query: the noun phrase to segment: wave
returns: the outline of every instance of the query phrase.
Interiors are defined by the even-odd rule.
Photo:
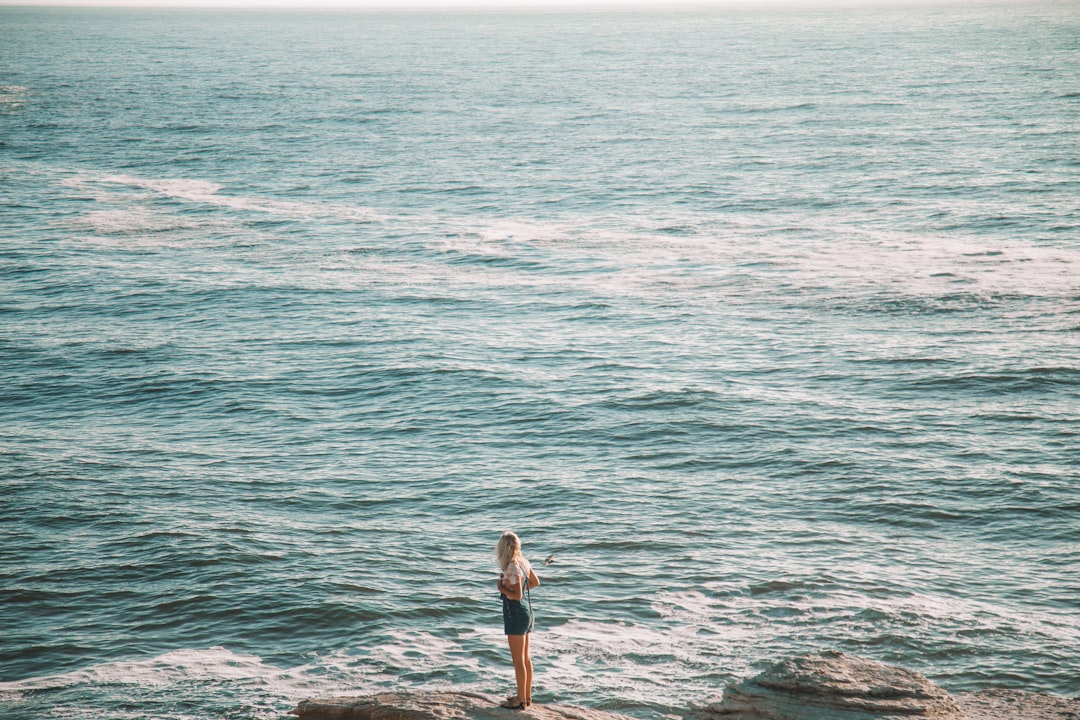
[[[717,108],[716,112],[723,114],[764,114],[779,113],[791,111],[813,110],[819,107],[817,103],[810,101],[795,103],[781,103],[766,105],[756,105],[752,104],[738,105]]]
[[[77,226],[84,227],[98,235],[145,236],[193,229],[199,227],[199,223],[193,222],[174,214],[156,213],[143,208],[125,210],[103,210],[84,213],[77,219]]]
[[[15,85],[0,86],[0,103],[18,103],[22,101],[28,91],[28,87]]]
[[[1037,367],[1005,369],[995,372],[963,372],[910,379],[911,385],[919,389],[976,391],[982,393],[1033,392],[1048,392],[1071,391],[1080,394],[1080,367],[1057,366],[1053,367]]]
[[[13,112],[22,108],[27,96],[29,90],[26,86],[12,85],[0,86],[0,112],[7,114]]]
[[[92,665],[86,668],[62,674],[36,677],[13,681],[0,681],[0,693],[24,694],[39,691],[63,689],[81,685],[137,685],[168,686],[184,682],[226,679],[234,681],[243,680],[260,685],[275,679],[289,678],[292,673],[266,665],[258,656],[235,653],[219,646],[206,649],[177,649],[148,659],[115,661]]]
[[[690,408],[706,405],[713,405],[719,401],[719,397],[715,392],[703,389],[683,387],[678,389],[664,390],[658,389],[610,399],[602,403],[606,407],[617,409],[640,410],[667,410],[681,408]]]

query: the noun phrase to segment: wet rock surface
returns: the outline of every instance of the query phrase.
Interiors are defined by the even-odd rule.
[[[948,693],[916,672],[836,652],[827,652],[817,655],[807,655],[776,662],[756,677],[728,686],[720,703],[698,709],[698,717],[728,720],[911,720],[922,718],[940,720],[965,720],[962,710]]]
[[[302,701],[292,713],[299,716],[300,720],[451,720],[457,718],[468,718],[478,720],[506,720],[514,718],[528,718],[532,720],[631,720],[624,716],[597,710],[550,704],[534,704],[526,709],[513,710],[501,707],[502,698],[486,694],[457,692],[397,692],[364,697],[346,697]]]
[[[952,696],[917,672],[833,651],[777,661],[758,676],[727,686],[721,701],[695,707],[685,715],[692,720],[1080,720],[1080,699],[1007,689],[995,689]],[[414,691],[385,693],[371,696],[305,700],[290,713],[304,720],[506,720],[517,717],[533,720],[631,720],[619,714],[570,706],[540,703],[519,711],[500,707],[501,697],[479,693]]]

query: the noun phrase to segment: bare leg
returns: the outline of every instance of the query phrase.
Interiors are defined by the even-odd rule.
[[[533,678],[533,666],[530,653],[530,634],[526,633],[524,637],[524,650],[523,655],[526,674],[526,695],[521,697],[527,706],[532,704],[531,693]]]
[[[516,683],[518,692],[517,697],[525,704],[530,694],[529,681],[531,673],[531,668],[527,662],[527,645],[528,635],[507,635],[508,642],[514,666]]]

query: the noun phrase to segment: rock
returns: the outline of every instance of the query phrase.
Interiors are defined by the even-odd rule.
[[[728,686],[720,703],[695,708],[691,716],[709,720],[1080,720],[1080,698],[1071,699],[1040,693],[998,689],[958,695],[955,699],[916,672],[836,652],[790,658],[773,664],[757,677]],[[498,706],[502,698],[476,692],[391,692],[370,696],[306,700],[290,713],[304,720],[457,720],[632,720],[624,716],[597,710],[538,703],[525,710],[510,710]]]
[[[499,706],[502,698],[478,693],[456,692],[395,692],[363,697],[345,697],[302,701],[290,714],[298,715],[301,720],[449,720],[457,718],[476,720],[512,720],[516,718],[530,718],[534,720],[631,720],[625,716],[575,707],[535,703],[525,710],[511,710]]]
[[[967,720],[1080,720],[1080,698],[1067,698],[1041,693],[1002,689],[993,689],[974,693],[967,693],[956,695],[955,700],[966,715]]]
[[[699,715],[715,720],[910,720],[921,718],[940,720],[964,720],[963,712],[950,696],[919,673],[830,650],[819,655],[806,655],[777,662],[754,678],[727,687],[719,704],[697,709]]]

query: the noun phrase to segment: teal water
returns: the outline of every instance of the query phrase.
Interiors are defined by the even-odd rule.
[[[1005,686],[1080,695],[1080,492],[1080,15],[1075,4],[1028,3],[863,10],[730,10],[689,13],[270,13],[0,8],[0,510],[0,713],[6,718],[273,718],[303,697],[401,686],[511,689],[491,552],[502,529],[518,531],[533,562],[555,554],[535,595],[537,698],[612,709],[646,718],[676,711],[780,656],[831,647],[913,668],[953,691]]]

